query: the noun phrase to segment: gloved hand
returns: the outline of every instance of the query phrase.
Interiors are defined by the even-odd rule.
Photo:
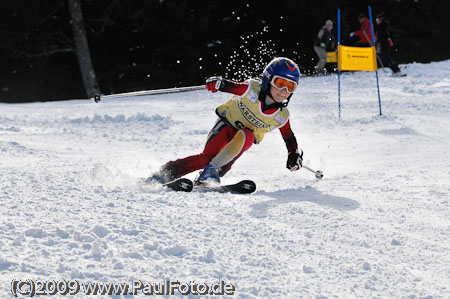
[[[293,152],[289,152],[286,167],[291,171],[295,171],[299,170],[302,166],[303,152],[301,149],[296,150],[298,151]]]
[[[214,76],[209,78],[206,81],[206,86],[207,90],[212,92],[214,93],[220,90],[220,88],[224,86],[224,82],[221,76]]]
[[[320,47],[325,48],[326,47],[325,43],[321,42],[323,43],[320,43]]]
[[[348,35],[352,38],[353,37],[355,33],[353,32],[352,32]]]
[[[388,38],[388,42],[390,47],[392,47],[394,44],[392,40],[390,39],[392,38]]]

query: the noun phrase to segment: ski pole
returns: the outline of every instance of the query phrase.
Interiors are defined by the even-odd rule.
[[[315,177],[318,179],[322,179],[323,177],[323,172],[321,170],[317,170],[317,171],[312,169],[306,165],[303,165],[303,169],[304,168],[314,173],[315,173]]]
[[[156,95],[163,94],[176,93],[190,91],[202,90],[206,88],[205,85],[201,85],[197,86],[182,87],[174,88],[160,89],[152,90],[148,90],[133,92],[122,93],[102,96],[100,95],[95,95],[92,99],[97,103],[104,99],[109,99],[126,97],[139,96]]]

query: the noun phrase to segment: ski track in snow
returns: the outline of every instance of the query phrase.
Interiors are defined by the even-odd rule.
[[[243,179],[254,179],[258,190],[252,195],[170,192],[161,187],[138,186],[137,179],[148,175],[169,160],[199,152],[215,119],[214,108],[230,97],[223,93],[211,94],[204,91],[165,95],[105,100],[97,104],[84,100],[23,104],[0,104],[0,296],[9,299],[11,279],[59,279],[102,282],[139,280],[160,283],[165,279],[213,283],[222,279],[235,285],[238,298],[450,298],[450,205],[449,198],[450,153],[450,60],[425,64],[414,63],[407,66],[408,77],[392,78],[386,73],[379,71],[383,116],[379,116],[375,74],[362,72],[341,75],[342,121],[337,116],[337,76],[303,78],[290,104],[291,124],[304,153],[305,163],[324,172],[324,180],[316,181],[313,174],[305,170],[291,173],[285,169],[286,149],[278,131],[267,134],[264,141],[244,154],[223,181],[228,184]]]

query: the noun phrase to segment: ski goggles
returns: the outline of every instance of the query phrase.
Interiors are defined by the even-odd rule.
[[[297,86],[297,82],[294,81],[286,78],[282,77],[275,75],[270,82],[270,84],[279,90],[286,89],[287,92],[289,93],[293,93],[295,90]]]

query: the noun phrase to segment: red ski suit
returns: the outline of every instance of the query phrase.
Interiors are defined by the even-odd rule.
[[[220,167],[219,175],[222,176],[228,172],[235,161],[247,150],[251,147],[255,140],[253,133],[249,130],[245,128],[238,130],[232,127],[219,119],[209,134],[204,150],[199,154],[168,162],[162,167],[161,171],[168,173],[172,179],[175,179],[197,170],[204,169],[214,158],[220,154],[227,157],[225,164]],[[289,119],[284,126],[280,127],[280,131],[288,149],[288,152],[295,152],[298,148],[295,136],[291,129]],[[240,83],[227,81],[229,82],[222,91],[234,94],[239,96],[244,94],[249,86],[248,82]],[[243,145],[238,149],[229,146],[237,140],[238,144]],[[264,112],[269,114],[275,112],[278,108],[270,108]],[[262,101],[260,104],[263,105]]]

